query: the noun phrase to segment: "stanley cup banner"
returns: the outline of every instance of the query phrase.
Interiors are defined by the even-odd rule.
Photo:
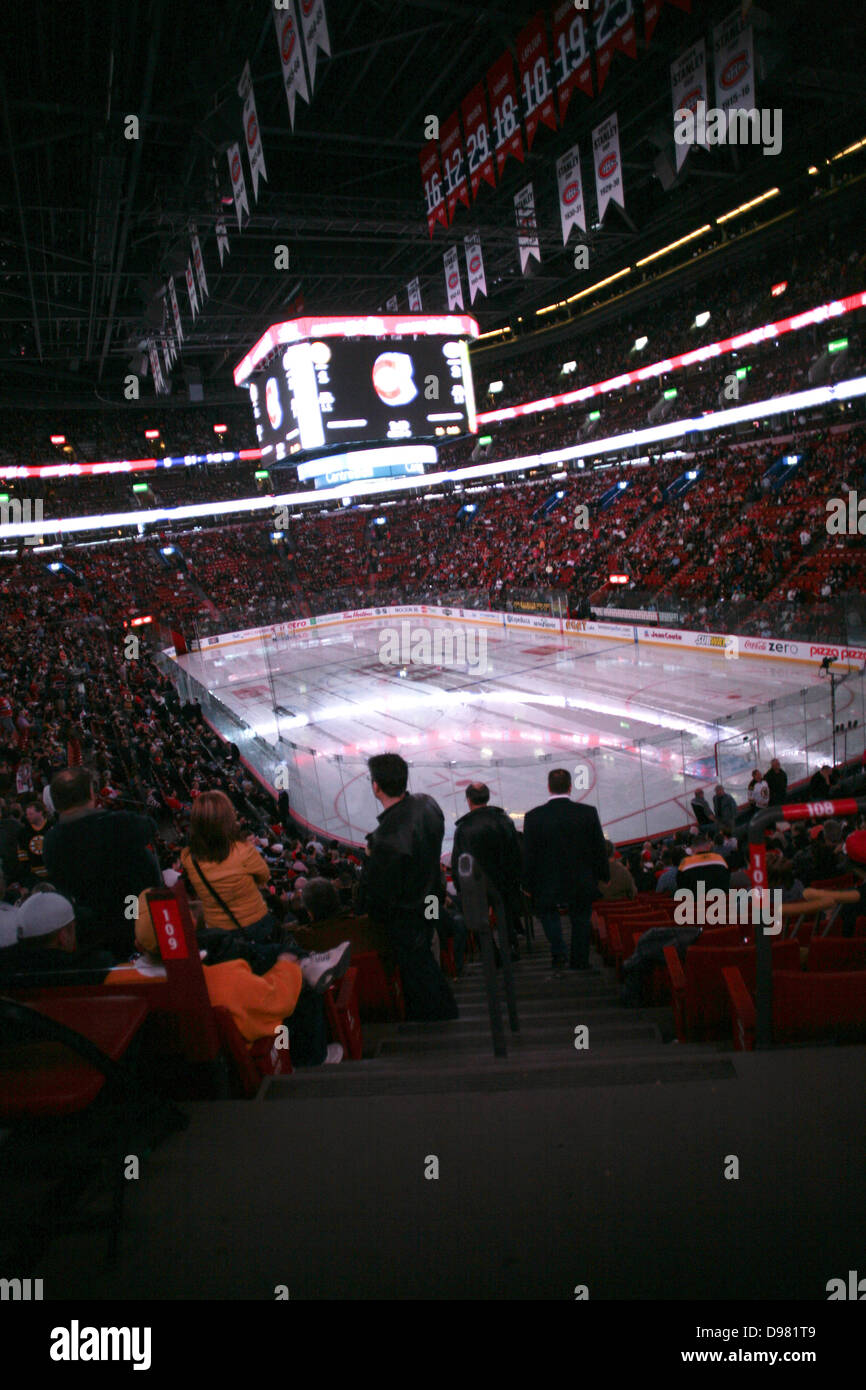
[[[462,285],[459,269],[457,247],[452,247],[443,255],[447,294],[447,305],[449,313],[455,308],[464,309]]]
[[[743,25],[739,8],[725,21],[713,30],[714,49],[715,107],[725,111],[742,108],[753,108],[755,101],[755,88],[752,29],[750,25]]]
[[[331,56],[330,42],[325,11],[325,0],[300,0],[302,30],[309,74],[309,85],[311,97],[314,90],[316,70],[317,51],[321,49],[327,56]]]
[[[222,216],[216,219],[215,228],[221,267],[223,263],[224,255],[229,254],[230,249],[225,220]]]
[[[466,169],[459,120],[459,114],[455,111],[442,125],[440,131],[440,147],[447,208],[448,221],[452,222],[458,200],[469,207],[470,203],[466,174]]]
[[[522,89],[527,147],[531,149],[540,122],[556,130],[556,114],[544,13],[539,12],[520,33],[516,42],[517,59]]]
[[[420,163],[429,234],[432,237],[436,224],[440,222],[447,227],[448,223],[441,177],[438,143],[431,139],[421,152]]]
[[[644,0],[644,32],[645,44],[649,44],[660,16],[662,7],[666,0]],[[667,2],[686,12],[691,13],[691,0],[667,0]]]
[[[178,348],[183,340],[183,334],[179,309],[173,276],[168,281],[168,291]]]
[[[199,239],[194,229],[191,236],[191,243],[193,255],[193,262],[203,307],[205,298],[209,296]]]
[[[487,295],[486,279],[481,246],[480,234],[476,232],[464,238],[465,254],[470,294],[470,304],[474,304],[477,292]]]
[[[254,197],[258,202],[258,187],[260,178],[267,181],[267,177],[251,77],[249,60],[244,66],[237,92],[243,101],[243,118],[246,146],[251,172]]]
[[[479,82],[463,101],[461,108],[465,138],[468,170],[472,197],[476,198],[481,180],[485,181],[495,188],[496,184],[485,93],[483,83]]]
[[[157,395],[166,393],[165,384],[162,375],[157,347],[152,339],[148,341],[148,352],[154,386]]]
[[[560,126],[564,121],[567,109],[574,91],[580,89],[589,99],[593,97],[592,63],[588,40],[588,26],[583,16],[575,11],[573,0],[560,0],[553,10],[553,72],[556,85]]]
[[[397,314],[399,310],[399,301],[396,295],[390,298],[386,303],[386,310],[391,314]]]
[[[596,63],[599,93],[601,92],[609,73],[614,51],[618,49],[634,59],[637,55],[636,34],[633,0],[595,0],[593,20],[596,54]]]
[[[609,202],[613,202],[624,209],[624,197],[618,129],[618,118],[615,112],[611,117],[593,130],[592,137],[594,169],[600,222],[602,221]]]
[[[243,166],[239,145],[235,143],[228,147],[227,154],[232,185],[234,204],[238,221],[239,230],[243,230],[243,213],[249,218],[249,211]]]
[[[520,112],[512,58],[507,49],[502,56],[489,70],[487,76],[487,87],[496,160],[497,174],[500,179],[507,158],[511,155],[523,162],[524,156],[522,133],[519,121]]]
[[[167,340],[163,340],[162,345],[163,356],[165,367],[166,376],[170,375],[171,369],[171,360],[169,344]]]
[[[518,241],[521,271],[525,273],[528,262],[533,256],[540,262],[540,245],[538,239],[533,188],[530,182],[515,195],[514,202],[517,225],[519,230]]]
[[[186,281],[192,316],[194,321],[199,310],[193,273],[191,264],[188,260],[186,271]]]
[[[557,162],[557,178],[560,212],[563,236],[563,242],[567,243],[572,228],[577,225],[585,234],[586,230],[586,219],[578,145],[574,145]]]
[[[417,277],[407,284],[407,289],[409,301],[409,308],[410,312],[422,312],[422,306],[419,280]]]
[[[297,19],[297,0],[285,0],[285,8],[274,9],[274,19],[282,66],[283,79],[290,115],[290,125],[294,127],[296,97],[300,96],[309,104],[309,96],[301,42]]]
[[[671,65],[672,98],[675,127],[677,112],[687,110],[695,113],[698,102],[708,105],[707,94],[706,59],[705,41],[701,37]],[[676,156],[676,167],[678,174],[686,158],[691,145],[675,140]],[[695,141],[707,147],[705,135],[701,141]]]

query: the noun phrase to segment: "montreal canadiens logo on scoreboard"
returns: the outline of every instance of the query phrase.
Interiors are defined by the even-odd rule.
[[[275,431],[281,426],[283,415],[278,384],[275,378],[271,377],[267,380],[265,397],[267,413],[272,427]]]
[[[397,352],[387,352],[377,356],[372,369],[372,382],[379,399],[389,406],[399,406],[407,404],[416,398],[418,393],[413,377],[413,362],[408,354]]]

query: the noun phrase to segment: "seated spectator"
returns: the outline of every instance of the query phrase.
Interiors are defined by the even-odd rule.
[[[635,899],[637,892],[633,877],[627,868],[618,857],[614,845],[610,840],[606,840],[605,845],[609,863],[610,877],[608,883],[600,882],[599,887],[601,897],[608,900],[629,899]]]
[[[68,899],[52,891],[36,890],[18,908],[4,910],[0,916],[0,979],[8,982],[10,976],[25,976],[29,983],[100,985],[114,962],[110,952],[97,949],[79,949],[76,937],[75,909]]]
[[[300,957],[293,951],[282,951],[267,971],[256,975],[247,959],[222,959],[214,965],[204,960],[203,971],[211,1004],[228,1010],[245,1041],[250,1044],[263,1037],[273,1037],[277,1028],[284,1022],[288,1029],[292,1064],[299,1067],[340,1062],[344,1054],[339,1044],[328,1045],[322,994],[345,973],[352,952],[347,943],[330,952]],[[146,891],[140,896],[135,935],[138,948],[143,952],[142,970],[126,967],[111,972],[109,983],[121,986],[136,973],[153,974],[162,964]]]
[[[259,890],[270,880],[271,871],[262,856],[252,843],[253,836],[244,837],[231,802],[223,792],[209,791],[201,794],[195,801],[191,811],[189,844],[180,855],[182,867],[202,906],[206,928],[226,931],[243,930],[250,940],[268,941],[275,939],[276,923]]]
[[[26,825],[21,832],[19,838],[18,857],[19,861],[18,880],[24,886],[31,889],[48,878],[44,863],[44,841],[46,833],[51,827],[51,821],[39,796],[32,794],[25,799],[25,815]]]
[[[678,867],[684,856],[684,850],[679,846],[663,849],[662,856],[663,869],[656,881],[656,893],[673,893],[677,886]]]
[[[82,766],[57,772],[51,783],[52,799],[58,813],[58,822],[45,835],[43,855],[47,878],[74,903],[78,934],[82,944],[105,947],[119,959],[128,959],[134,940],[133,922],[128,915],[130,900],[145,888],[161,884],[158,861],[150,846],[156,842],[156,827],[150,818],[119,810],[106,811],[97,808],[91,772]]]
[[[705,894],[715,889],[721,889],[727,893],[730,886],[730,869],[724,858],[714,847],[708,838],[702,837],[697,840],[691,852],[684,856],[678,865],[676,886],[678,890],[685,888],[697,895],[699,891],[699,885],[703,881]]]

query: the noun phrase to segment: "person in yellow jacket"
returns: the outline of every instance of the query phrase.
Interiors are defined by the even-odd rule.
[[[201,904],[206,928],[228,931],[242,929],[251,940],[271,940],[275,924],[260,890],[270,879],[270,869],[250,839],[245,839],[230,799],[221,791],[206,791],[195,799],[191,812],[189,845],[180,853],[182,867]]]
[[[288,1027],[293,1066],[306,1066],[343,1060],[340,1044],[328,1044],[321,994],[348,968],[352,945],[347,942],[328,952],[306,955],[301,959],[285,951],[264,974],[256,975],[247,961],[239,958],[202,966],[210,1003],[215,1007],[226,1007],[248,1045],[263,1037],[271,1037],[284,1021]],[[136,964],[115,968],[108,973],[105,984],[121,985],[143,978],[164,978],[164,972],[148,900],[150,889],[139,895],[135,934],[136,944],[143,955]]]

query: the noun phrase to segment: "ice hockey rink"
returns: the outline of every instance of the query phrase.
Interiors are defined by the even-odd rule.
[[[431,794],[445,811],[447,850],[456,818],[466,812],[465,786],[483,780],[520,829],[524,812],[547,797],[546,777],[550,767],[567,767],[575,780],[575,798],[596,806],[609,837],[621,842],[693,823],[690,801],[700,786],[711,796],[720,766],[725,787],[742,803],[751,768],[778,756],[792,783],[832,760],[831,688],[812,665],[755,658],[726,659],[722,652],[679,650],[593,636],[462,622],[427,615],[421,620],[386,615],[322,626],[277,638],[239,635],[220,638],[219,645],[176,658],[180,694],[200,699],[206,717],[219,733],[236,744],[248,765],[269,787],[287,789],[293,813],[321,834],[358,843],[375,825],[380,808],[371,791],[365,759],[379,751],[399,751],[410,764],[410,790]],[[836,727],[857,721],[837,742],[838,761],[863,751],[863,673],[853,670],[836,687]]]

